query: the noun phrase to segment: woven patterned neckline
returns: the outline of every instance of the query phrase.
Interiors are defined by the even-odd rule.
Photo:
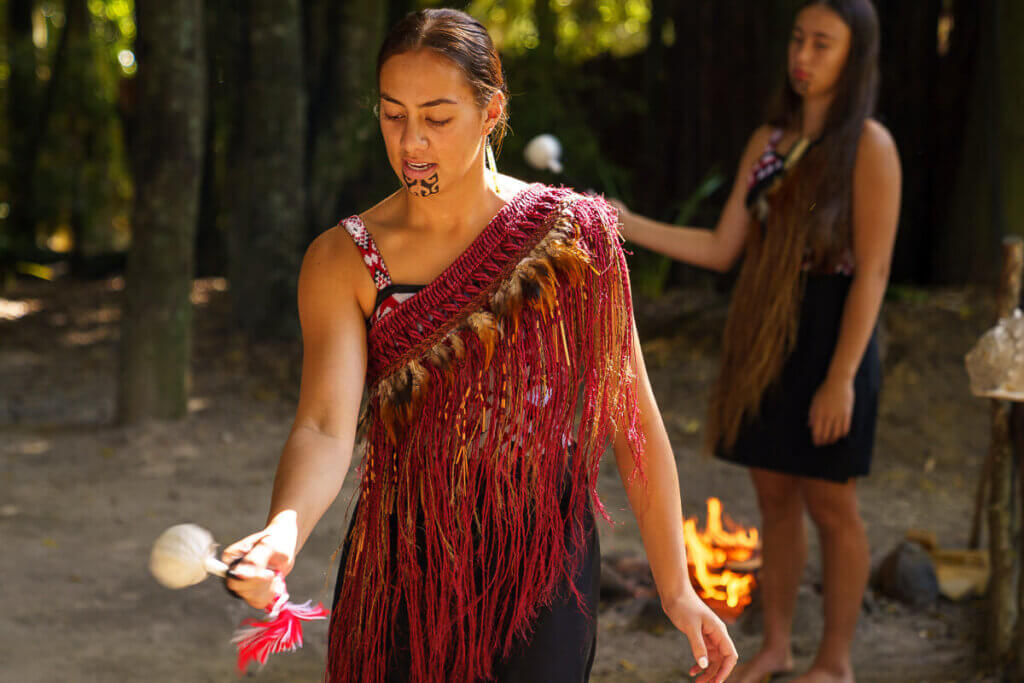
[[[454,276],[472,271],[491,250],[524,205],[528,205],[530,198],[545,187],[542,183],[533,183],[520,189],[500,208],[481,232],[439,275],[426,284],[420,285],[421,289],[399,306],[403,309],[416,308],[425,300],[435,301],[437,289],[442,287]],[[380,318],[370,329],[371,333],[384,318]],[[431,303],[426,303],[427,310],[435,307]]]
[[[534,183],[522,189],[499,210],[480,234],[441,274],[387,315],[380,318],[369,328],[367,339],[370,354],[368,366],[368,377],[374,378],[427,338],[458,324],[467,307],[472,305],[483,289],[498,277],[511,258],[523,248],[523,223],[531,225],[529,232],[535,232],[563,196],[572,195],[571,191],[551,188],[541,183]],[[517,236],[510,242],[513,232]]]

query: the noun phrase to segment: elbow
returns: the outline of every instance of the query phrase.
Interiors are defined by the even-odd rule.
[[[744,241],[730,238],[722,233],[721,227],[710,232],[708,267],[712,270],[719,273],[726,273],[730,271],[738,260],[744,245]]]
[[[716,272],[724,274],[730,271],[734,266],[738,260],[739,256],[739,250],[729,250],[719,254],[717,258],[712,265],[712,269]]]

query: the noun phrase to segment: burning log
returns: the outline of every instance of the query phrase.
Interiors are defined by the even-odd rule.
[[[761,546],[757,529],[745,529],[723,514],[720,499],[712,497],[707,500],[707,521],[704,531],[698,530],[696,517],[684,519],[684,535],[691,578],[698,593],[720,616],[731,619],[737,617],[751,601],[756,582],[754,571],[760,567],[760,556]]]

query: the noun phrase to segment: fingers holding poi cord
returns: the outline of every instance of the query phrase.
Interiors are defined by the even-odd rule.
[[[222,554],[222,558],[229,567],[224,580],[228,592],[242,599],[254,608],[266,608],[285,592],[282,572],[274,568],[275,564],[281,564],[281,555],[269,543],[265,534],[260,533],[252,535],[228,547]]]

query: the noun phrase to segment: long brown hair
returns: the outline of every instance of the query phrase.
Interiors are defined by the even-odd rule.
[[[851,245],[852,193],[853,172],[859,141],[866,121],[875,111],[879,80],[879,26],[876,12],[871,0],[807,0],[799,10],[814,5],[825,6],[837,14],[849,28],[851,36],[848,58],[835,88],[835,95],[829,108],[821,137],[795,168],[785,183],[790,191],[778,193],[772,207],[773,220],[787,226],[799,221],[807,222],[808,242],[817,262],[830,262]],[[800,130],[803,99],[793,88],[788,78],[785,78],[769,110],[768,122],[777,127]]]
[[[495,93],[502,93],[506,102],[499,120],[490,135],[492,143],[498,148],[508,126],[508,90],[499,55],[487,30],[481,23],[466,13],[451,9],[426,9],[409,13],[392,27],[385,38],[378,54],[376,72],[378,87],[382,65],[392,56],[421,49],[429,49],[448,59],[462,71],[475,96],[477,105],[482,108],[488,104]]]
[[[830,270],[852,244],[852,179],[858,144],[867,118],[874,112],[878,85],[879,30],[876,12],[870,0],[809,0],[800,8],[820,4],[835,11],[851,30],[850,49],[828,112],[822,136],[788,174],[784,181],[767,198],[769,209],[766,220],[751,229],[723,335],[721,371],[711,396],[706,435],[707,450],[732,449],[744,420],[757,414],[766,391],[776,381],[794,344],[799,324],[800,301],[804,282],[803,262],[809,250],[813,266]],[[803,100],[786,78],[768,120],[776,127],[800,130]]]

